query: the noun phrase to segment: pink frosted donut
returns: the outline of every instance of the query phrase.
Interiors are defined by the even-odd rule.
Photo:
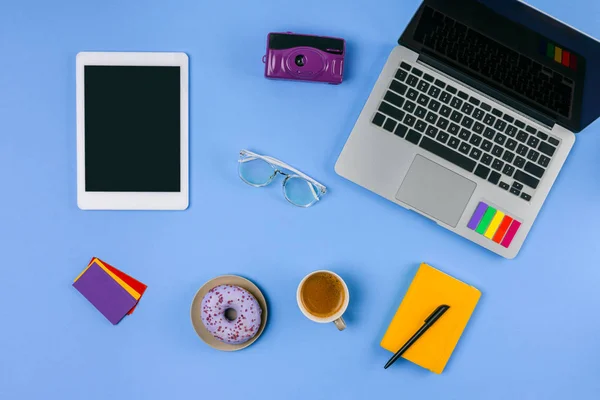
[[[229,344],[239,344],[244,343],[253,338],[258,331],[261,324],[261,318],[262,310],[259,304],[252,294],[240,287],[231,285],[221,285],[211,289],[203,298],[201,308],[201,319],[204,325],[207,329],[216,339]],[[230,309],[234,310],[236,315],[235,319],[231,320],[227,318],[226,313]]]

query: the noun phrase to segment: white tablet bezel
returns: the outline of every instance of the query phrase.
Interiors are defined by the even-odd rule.
[[[187,208],[189,203],[189,160],[188,87],[189,77],[188,56],[184,53],[176,53],[82,52],[77,54],[76,61],[76,93],[77,115],[77,200],[79,208],[85,210],[183,210]],[[180,192],[89,192],[85,190],[85,112],[84,67],[88,65],[143,66],[176,66],[180,67],[180,160]]]

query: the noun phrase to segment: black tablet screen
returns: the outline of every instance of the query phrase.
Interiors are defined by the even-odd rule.
[[[84,75],[85,85],[85,183],[86,191],[95,192],[177,192],[181,190],[180,177],[180,68],[169,66],[85,66]]]

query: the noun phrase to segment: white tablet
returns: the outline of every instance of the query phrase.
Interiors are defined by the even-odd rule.
[[[184,53],[108,53],[82,52],[77,55],[76,64],[77,128],[77,171],[78,205],[80,209],[131,210],[182,210],[188,208],[188,56]]]

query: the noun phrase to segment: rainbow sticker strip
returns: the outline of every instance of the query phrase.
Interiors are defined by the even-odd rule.
[[[550,42],[542,41],[540,48],[540,52],[547,57],[552,59],[556,62],[575,71],[577,70],[577,56],[571,52],[560,47]]]
[[[469,228],[508,249],[522,223],[516,220],[511,217],[481,201],[468,224]]]

